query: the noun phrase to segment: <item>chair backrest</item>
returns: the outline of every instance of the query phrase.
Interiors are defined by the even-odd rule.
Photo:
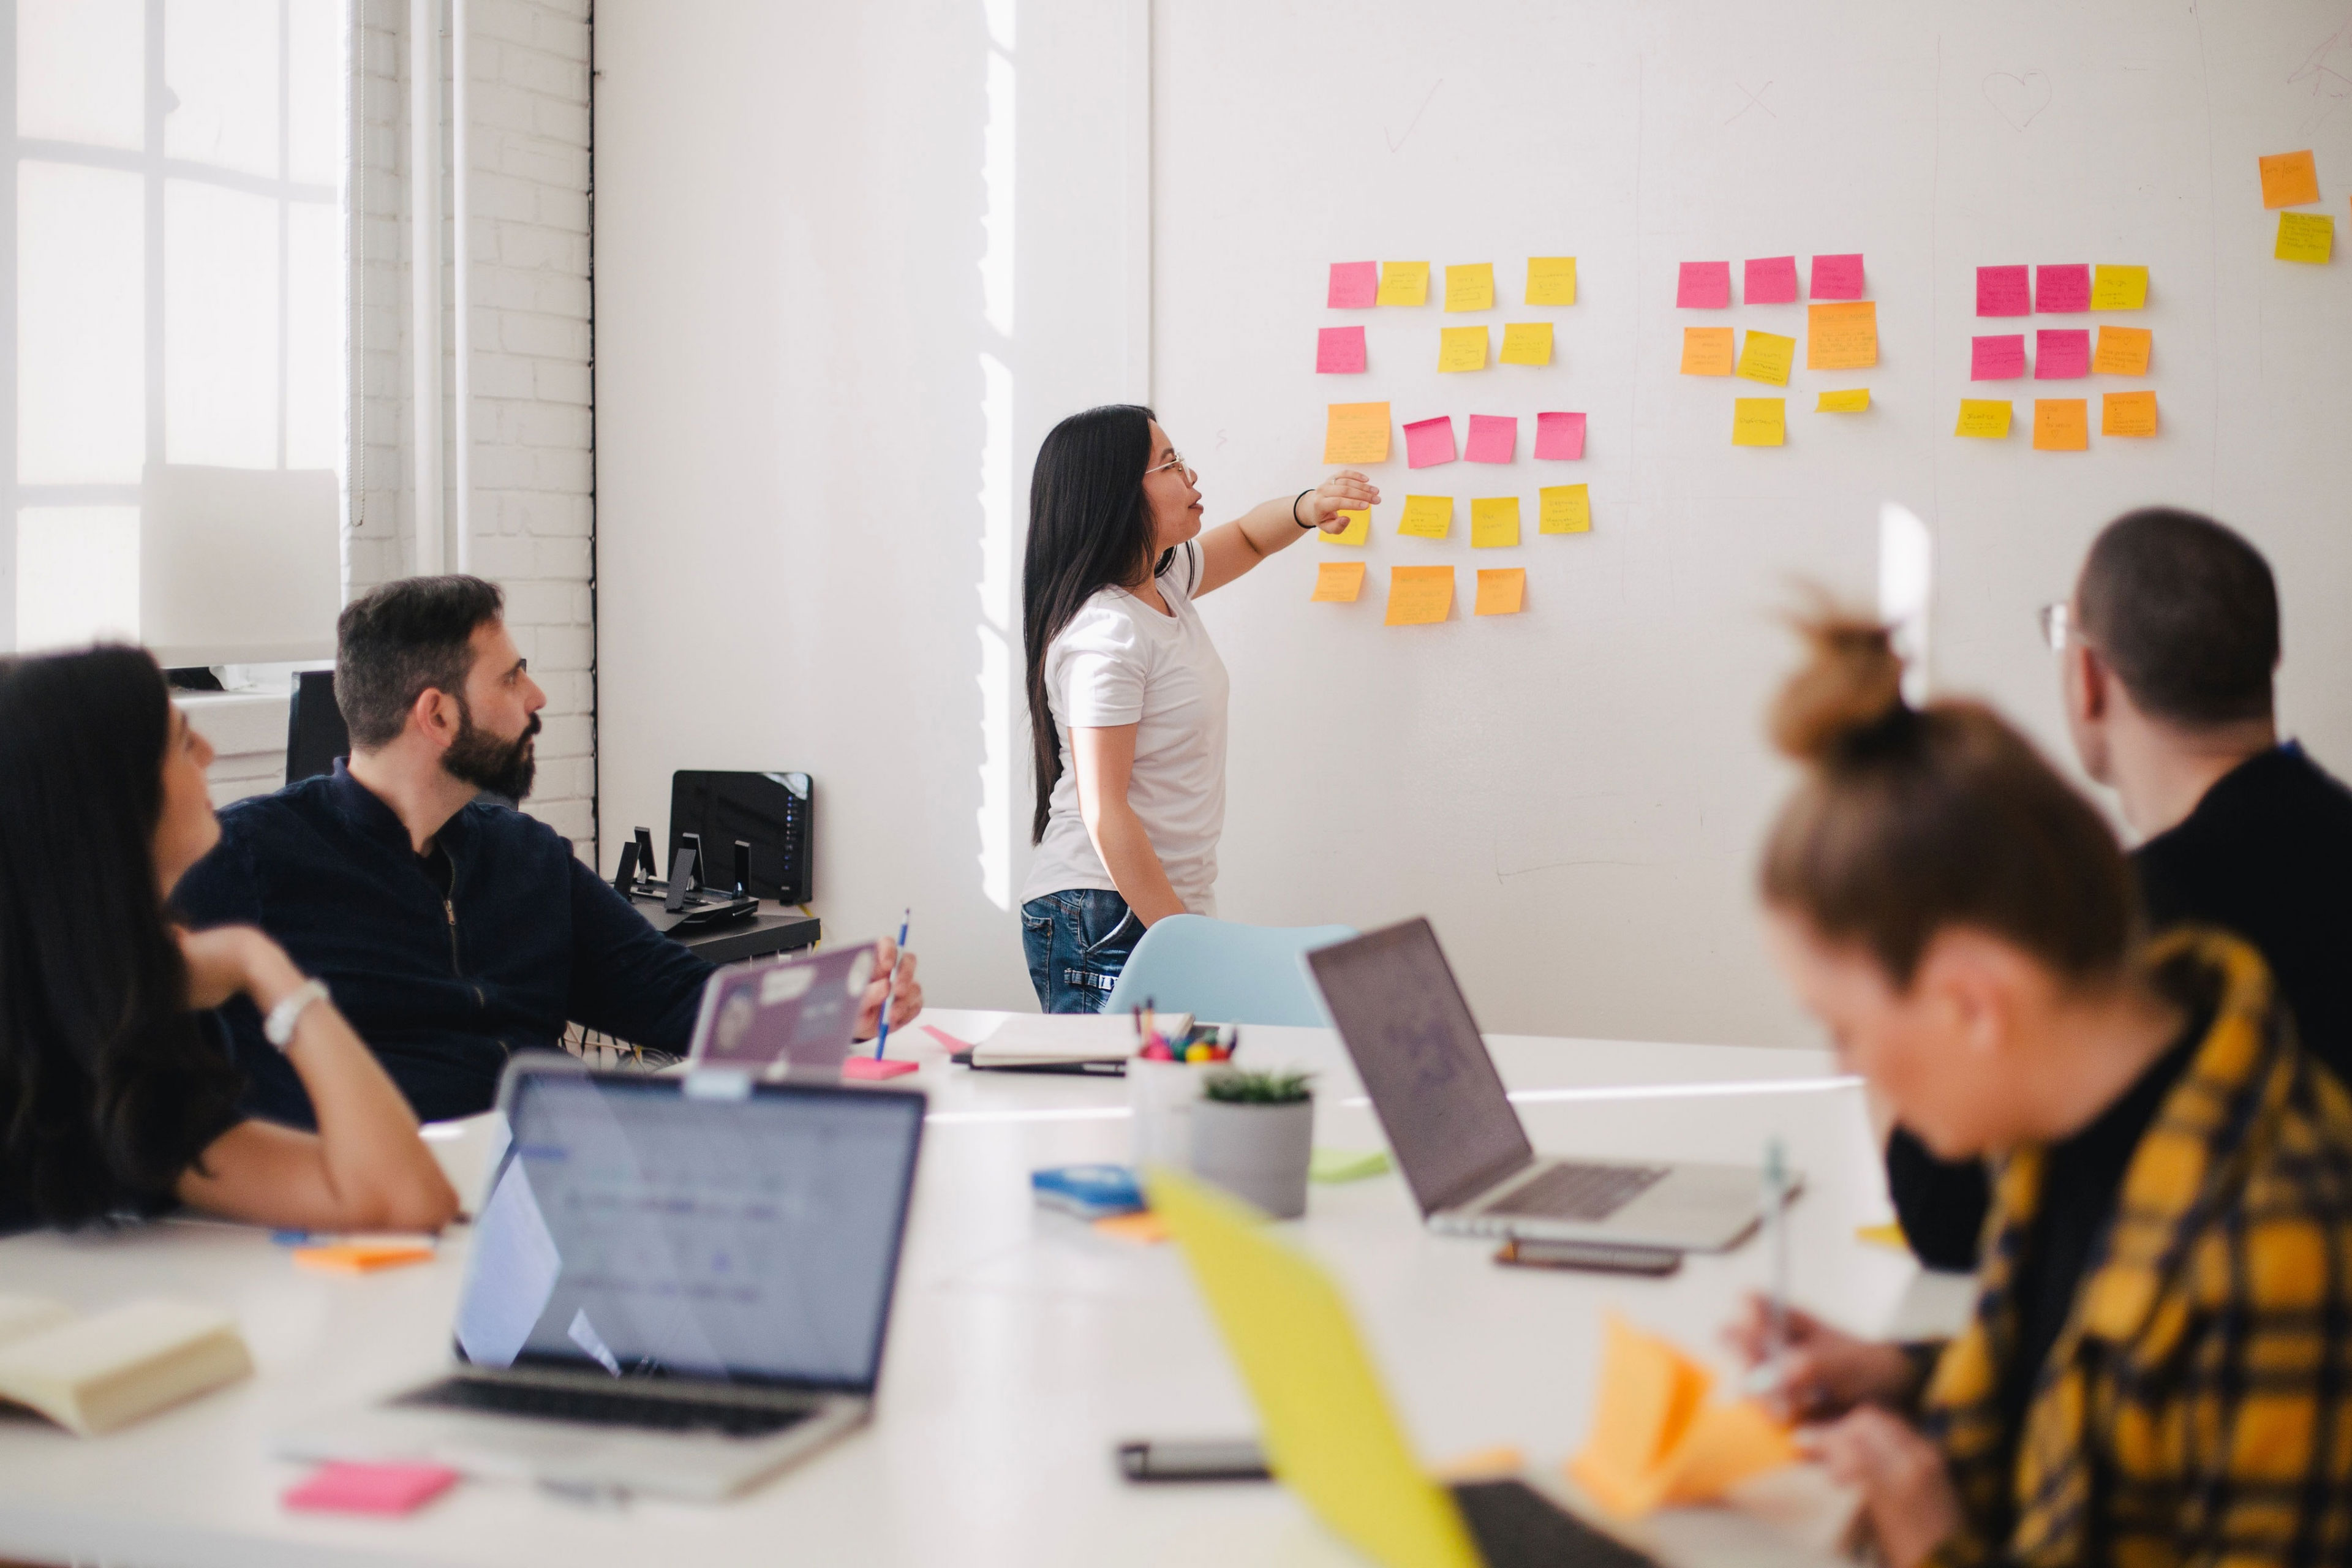
[[[1150,999],[1161,1011],[1188,1012],[1202,1022],[1318,1026],[1329,1024],[1320,995],[1308,978],[1301,955],[1307,950],[1354,938],[1359,932],[1344,924],[1288,928],[1255,927],[1186,914],[1166,917],[1147,930],[1131,953],[1105,1006],[1108,1012],[1118,1014]]]
[[[351,740],[334,692],[332,669],[299,672],[289,704],[286,784],[332,772],[333,760],[349,754]]]

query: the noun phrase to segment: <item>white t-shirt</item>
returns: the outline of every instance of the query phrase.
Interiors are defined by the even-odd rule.
[[[1105,588],[1093,595],[1049,646],[1043,668],[1049,706],[1062,741],[1064,770],[1051,795],[1049,820],[1025,883],[1022,901],[1072,889],[1115,889],[1080,815],[1072,727],[1139,726],[1128,796],[1179,899],[1191,912],[1212,916],[1223,805],[1229,678],[1190,598],[1204,566],[1200,544],[1193,540],[1177,548],[1156,583],[1171,613],[1165,615],[1121,588]]]

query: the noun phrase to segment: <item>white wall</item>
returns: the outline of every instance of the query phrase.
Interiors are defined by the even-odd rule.
[[[2333,211],[2352,178],[2352,128],[2326,88],[2351,72],[2340,5],[2315,4],[1785,5],[1463,5],[1439,14],[1396,0],[1170,0],[1153,8],[1150,93],[1136,87],[1129,7],[1020,5],[1017,37],[977,4],[832,7],[609,1],[600,13],[598,299],[605,820],[660,826],[674,766],[805,766],[821,781],[820,902],[837,931],[874,931],[911,899],[937,997],[1005,1005],[1028,994],[1001,892],[1023,860],[1026,742],[1002,631],[1013,530],[982,498],[1023,495],[1036,436],[1062,412],[1142,389],[1129,327],[1137,287],[1152,289],[1151,393],[1220,513],[1312,481],[1331,383],[1307,370],[1328,263],[1360,258],[1494,259],[1513,300],[1519,258],[1579,254],[1582,303],[1561,313],[1559,374],[1536,406],[1588,409],[1596,533],[1502,552],[1532,569],[1528,615],[1396,634],[1305,603],[1314,545],[1207,603],[1236,688],[1222,912],[1259,922],[1433,915],[1484,1021],[1493,1027],[1778,1043],[1805,1037],[1758,952],[1748,889],[1755,842],[1786,776],[1759,743],[1759,710],[1788,647],[1769,618],[1799,575],[1866,594],[1878,502],[1905,500],[1936,529],[1939,684],[1989,693],[2056,745],[2051,670],[2032,626],[2106,516],[2157,499],[2216,509],[2270,552],[2287,595],[2286,717],[2326,761],[2352,765],[2347,534],[2352,320],[2346,269],[2275,264],[2252,174],[2256,153],[2314,145]],[[2146,261],[2165,437],[2067,456],[1955,442],[1978,263]],[[1733,452],[1727,384],[1675,374],[1679,328],[1696,320],[1792,331],[1774,311],[1678,316],[1670,301],[1678,260],[1861,249],[1883,333],[1872,416],[1840,426],[1799,411],[1832,376],[1797,375],[1789,448]],[[1015,309],[1009,335],[989,321],[991,58],[1016,86]],[[1376,363],[1434,354],[1435,311],[1374,319]],[[1138,250],[1130,114],[1151,104],[1151,247]],[[982,353],[1001,358],[1013,384],[1010,437],[989,422]],[[1398,547],[1391,500],[1371,560],[1499,563]],[[2001,74],[2049,84],[2030,119],[1994,101]],[[1399,405],[1441,390],[1408,371],[1392,384]],[[1393,498],[1408,488],[1401,457],[1376,475]],[[1498,493],[1454,468],[1453,494]]]
[[[971,1005],[1032,1005],[1010,900],[1026,858],[1026,729],[1018,694],[1017,549],[1029,458],[1045,426],[1074,407],[1140,393],[1140,303],[1127,251],[1130,199],[1140,201],[1140,95],[1122,77],[1131,4],[949,5],[898,0],[847,7],[607,0],[598,8],[598,395],[601,744],[606,871],[633,824],[666,831],[670,772],[680,767],[802,768],[817,784],[816,910],[840,936],[881,931],[909,903],[932,996]]]

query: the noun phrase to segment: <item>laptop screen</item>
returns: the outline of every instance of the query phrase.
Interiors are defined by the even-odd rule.
[[[1467,1200],[1528,1163],[1534,1154],[1453,973],[1426,920],[1415,919],[1306,955],[1423,1215]]]
[[[506,1106],[512,1134],[475,1226],[471,1265],[455,1330],[459,1360],[479,1366],[597,1369],[613,1377],[667,1377],[869,1391],[877,1380],[926,1105],[919,1093],[830,1086],[765,1085],[727,1100],[688,1096],[685,1079],[531,1070],[515,1075]]]

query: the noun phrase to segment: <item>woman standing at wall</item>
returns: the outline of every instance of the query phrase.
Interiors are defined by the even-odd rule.
[[[1229,583],[1316,528],[1339,531],[1341,510],[1370,507],[1379,494],[1361,474],[1345,469],[1292,498],[1265,501],[1235,521],[1203,532],[1196,477],[1146,407],[1111,405],[1068,416],[1045,438],[1034,470],[1024,581],[1024,652],[1037,791],[1032,835],[1038,850],[1022,896],[1025,954],[1042,1008],[1048,1013],[1097,1013],[1143,930],[1171,913],[1213,914],[1217,847],[1223,822],[1228,678],[1192,601]]]

